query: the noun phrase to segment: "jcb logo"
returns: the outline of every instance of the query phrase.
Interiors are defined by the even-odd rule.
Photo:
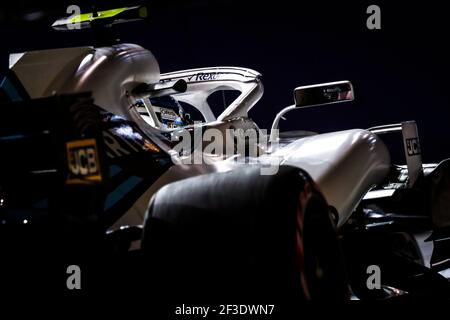
[[[406,145],[408,156],[420,155],[421,154],[421,150],[419,140],[418,138],[412,138],[410,139],[406,139]]]
[[[66,182],[68,184],[87,184],[95,182],[101,182],[101,177],[100,166],[96,142],[95,138],[82,140],[67,142],[66,146],[68,163],[68,176]]]

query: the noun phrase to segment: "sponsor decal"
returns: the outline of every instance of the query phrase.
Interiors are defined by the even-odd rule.
[[[218,73],[198,73],[189,77],[188,76],[188,81],[208,81],[217,80],[217,79],[219,75]]]
[[[406,139],[406,147],[408,155],[409,156],[421,155],[421,150],[420,145],[419,138],[408,138],[410,139]]]
[[[161,152],[161,151],[155,144],[151,142],[146,140],[146,142],[144,144],[144,149],[147,151],[151,151],[157,153]]]
[[[161,115],[161,119],[165,120],[174,121],[176,120],[178,116],[177,115],[174,111],[170,109],[164,108],[161,107],[160,109]]]
[[[135,131],[129,126],[125,126],[118,128],[113,128],[106,130],[102,132],[106,148],[107,149],[106,154],[109,158],[118,158],[143,151],[145,152],[149,152],[153,154],[158,154],[162,151],[157,145],[143,137],[142,135]]]
[[[99,157],[96,140],[94,139],[82,139],[84,140],[71,141],[66,143],[68,169],[68,173],[66,181],[66,184],[89,184],[102,182]]]

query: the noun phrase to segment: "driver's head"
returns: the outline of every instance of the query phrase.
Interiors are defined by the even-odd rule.
[[[175,98],[171,96],[165,96],[161,97],[149,98],[152,105],[162,108],[169,109],[176,113],[177,117],[176,119],[161,119],[161,122],[169,126],[169,127],[174,126],[178,127],[183,126],[190,124],[190,122],[186,120],[186,115],[183,108],[179,102]]]

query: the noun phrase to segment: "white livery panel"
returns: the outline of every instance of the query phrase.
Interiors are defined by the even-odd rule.
[[[297,140],[276,151],[271,155],[283,158],[282,163],[299,167],[308,172],[317,184],[319,188],[326,198],[329,204],[335,207],[339,214],[339,227],[345,222],[359,202],[371,187],[381,182],[387,176],[390,166],[390,155],[385,145],[377,135],[365,130],[356,129],[312,136]]]

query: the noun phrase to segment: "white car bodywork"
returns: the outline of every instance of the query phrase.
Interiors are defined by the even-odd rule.
[[[248,116],[248,112],[262,96],[263,88],[259,73],[249,69],[227,67],[205,68],[160,74],[159,66],[151,52],[137,45],[122,44],[103,48],[85,47],[39,51],[12,55],[10,59],[10,67],[16,74],[32,98],[44,97],[57,93],[74,93],[91,91],[97,105],[108,111],[137,123],[140,128],[151,136],[161,149],[171,153],[171,148],[163,143],[158,137],[158,122],[152,114],[150,99],[142,99],[149,113],[145,118],[131,106],[141,99],[133,96],[132,91],[139,84],[144,83],[156,86],[160,84],[169,85],[183,79],[187,84],[186,92],[177,94],[175,98],[195,106],[202,114],[208,127],[223,131],[228,128],[258,128]],[[282,164],[287,164],[301,168],[309,173],[329,203],[336,208],[339,214],[339,227],[344,223],[370,188],[379,183],[387,176],[390,166],[390,156],[386,147],[376,134],[365,130],[355,129],[345,131],[323,134],[300,138],[286,145],[273,145],[260,159],[254,159],[256,163],[272,158],[276,159]],[[209,159],[208,164],[195,165],[175,164],[153,184],[115,225],[134,224],[142,224],[150,197],[165,184],[192,176],[221,171],[228,171],[244,164],[234,161],[235,157],[227,158],[210,155],[202,155]],[[241,95],[216,118],[207,102],[208,96],[217,90],[239,90]],[[173,161],[177,163],[176,154]]]

